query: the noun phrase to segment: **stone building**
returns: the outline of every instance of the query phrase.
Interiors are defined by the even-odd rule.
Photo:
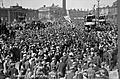
[[[72,21],[77,22],[84,22],[84,18],[88,13],[90,11],[86,10],[81,10],[77,9],[79,10],[73,9],[69,9],[71,10],[67,10],[69,11],[69,15]]]
[[[112,6],[100,7],[99,10],[99,14],[101,15],[105,15],[108,21],[113,21],[111,22],[117,23],[117,1],[113,2],[113,5]],[[98,15],[98,7],[96,10],[96,15]]]
[[[42,20],[54,20],[59,18],[63,16],[64,16],[64,12],[63,8],[60,7],[56,5],[52,4],[52,5],[47,7],[47,6],[44,5],[44,6],[38,9],[39,13],[38,16],[39,14],[39,19]]]
[[[25,20],[27,21],[38,20],[38,11],[36,10],[30,9],[22,8],[22,6],[16,5],[17,6],[12,6],[9,8],[0,8],[0,18],[3,22],[7,22],[10,23],[14,21],[18,21]]]

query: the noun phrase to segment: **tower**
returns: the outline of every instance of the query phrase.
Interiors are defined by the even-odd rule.
[[[63,5],[64,15],[67,15],[66,8],[66,0],[63,0],[63,4],[61,5]]]

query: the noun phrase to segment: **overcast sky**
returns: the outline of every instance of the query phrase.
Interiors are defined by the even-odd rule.
[[[53,2],[55,5],[60,5],[58,6],[62,7],[62,0],[3,0],[4,3],[5,8],[6,7],[9,7],[11,5],[16,5],[16,3],[20,3],[18,4],[21,5],[26,8],[28,8],[37,9],[43,6],[43,5],[47,5],[48,6],[52,5]],[[67,9],[75,9],[73,8],[78,9],[82,9],[80,8],[87,9],[92,9],[93,5],[96,4],[97,4],[97,0],[67,0]],[[113,5],[111,4],[117,0],[100,0],[100,6],[111,5]],[[1,3],[0,1],[0,5],[1,7]],[[0,0],[1,2],[2,0]]]

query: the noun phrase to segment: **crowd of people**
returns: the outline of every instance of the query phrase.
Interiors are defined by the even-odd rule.
[[[61,23],[58,22],[54,23],[50,23],[35,22],[30,23],[23,22],[19,23],[14,23],[10,25],[3,25],[1,22],[1,26],[2,30],[0,32],[1,33],[0,40],[0,79],[109,79],[109,71],[112,71],[117,65],[117,36],[118,38],[117,30],[118,30],[116,25],[110,23],[97,26],[95,28],[87,27],[81,24],[77,25],[72,25],[65,22]]]

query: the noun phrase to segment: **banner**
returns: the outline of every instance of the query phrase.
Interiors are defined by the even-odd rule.
[[[71,21],[71,20],[69,16],[64,16],[65,20],[69,21],[70,23]]]

